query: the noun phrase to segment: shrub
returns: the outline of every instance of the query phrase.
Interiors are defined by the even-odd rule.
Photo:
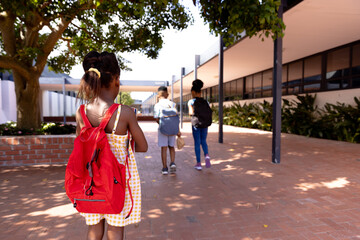
[[[1,124],[0,125],[0,135],[3,136],[11,136],[16,135],[14,136],[29,135],[41,135],[48,134],[52,135],[61,134],[72,134],[76,132],[76,127],[72,125],[67,124],[55,123],[42,123],[41,128],[39,129],[24,129],[18,128],[16,122],[8,121],[7,123]]]
[[[347,105],[342,103],[332,104],[326,104],[323,109],[319,109],[315,104],[316,96],[308,95],[297,96],[297,100],[289,100],[283,99],[282,114],[282,132],[320,138],[332,139],[357,143],[360,143],[360,102],[359,98],[354,98],[356,106]],[[223,114],[223,120],[224,124],[242,127],[253,128],[270,131],[272,130],[272,104],[266,101],[262,103],[253,103],[241,105],[239,100],[229,107],[224,107]],[[213,114],[213,121],[218,123],[218,109],[212,106]]]

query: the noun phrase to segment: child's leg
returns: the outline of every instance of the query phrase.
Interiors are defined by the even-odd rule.
[[[95,225],[91,225],[88,227],[87,240],[101,240],[103,238],[104,232],[104,219],[102,219],[99,223]]]
[[[175,162],[175,148],[170,146],[169,147],[169,151],[170,155],[171,163]]]
[[[119,227],[108,225],[107,234],[107,239],[110,240],[123,240],[124,231],[124,227]]]
[[[199,163],[201,162],[200,151],[200,130],[197,128],[192,127],[192,131],[194,140],[194,145],[196,157],[196,161]]]
[[[167,166],[167,147],[161,147],[161,156],[162,160],[163,168],[166,168]]]
[[[199,129],[200,131],[200,140],[202,148],[204,152],[204,155],[207,155],[208,153],[208,147],[206,139],[207,138],[208,128],[203,128]]]

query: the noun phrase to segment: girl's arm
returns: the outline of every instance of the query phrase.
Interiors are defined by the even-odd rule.
[[[135,151],[138,152],[145,152],[148,150],[148,146],[147,141],[142,130],[138,124],[135,112],[129,107],[123,105],[123,110],[121,111],[125,111],[128,121],[128,127],[131,134],[135,142]]]
[[[78,108],[76,112],[76,135],[77,137],[80,133],[82,125],[82,118],[80,112],[80,108]]]
[[[192,102],[190,102],[191,100],[188,102],[189,114],[191,117],[194,113],[193,106]]]

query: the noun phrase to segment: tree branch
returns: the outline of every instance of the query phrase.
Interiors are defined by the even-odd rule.
[[[13,57],[1,56],[0,57],[0,68],[8,69],[12,69],[15,70],[21,74],[21,75],[27,79],[29,79],[31,75],[29,71],[26,66],[12,58]]]
[[[38,55],[35,68],[36,68],[36,71],[41,73],[43,70],[47,61],[47,59],[57,42],[62,36],[63,33],[73,19],[74,19],[75,15],[73,16],[68,16],[65,21],[65,18],[62,18],[60,23],[54,29],[50,34],[44,44],[42,49],[42,54]]]
[[[15,17],[12,13],[4,11],[0,13],[0,29],[2,36],[4,45],[4,49],[7,53],[10,56],[14,56],[16,53],[16,46],[15,27],[14,25],[15,21]]]

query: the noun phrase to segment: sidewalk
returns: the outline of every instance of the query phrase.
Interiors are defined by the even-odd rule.
[[[283,240],[324,239],[360,239],[360,145],[356,144],[309,138],[283,133],[281,147],[282,155],[280,164],[271,164],[271,152],[272,134],[268,132],[234,127],[224,126],[224,144],[218,144],[218,125],[212,125],[209,130],[208,142],[213,166],[200,172],[193,169],[195,159],[190,124],[184,123],[183,135],[186,143],[185,149],[176,152],[177,174],[165,176],[161,175],[160,151],[156,144],[157,128],[156,123],[140,122],[149,143],[149,152],[136,154],[142,185],[142,221],[138,226],[132,225],[126,228],[126,240],[141,239],[182,239],[186,240],[199,239],[237,239],[246,240],[279,239]],[[1,239],[85,239],[86,227],[83,218],[76,213],[69,202],[63,188],[65,166],[0,168],[0,230],[2,234]]]

